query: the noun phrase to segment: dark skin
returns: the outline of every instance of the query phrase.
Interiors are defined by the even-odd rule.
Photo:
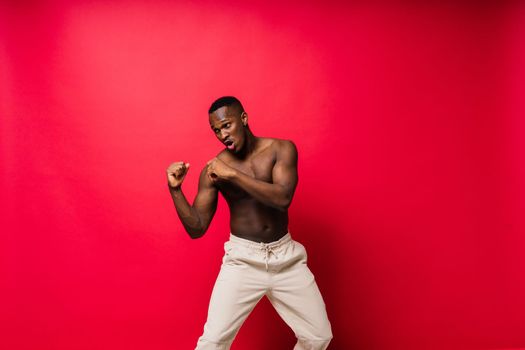
[[[247,125],[248,115],[233,105],[221,107],[209,115],[210,125],[218,140],[227,147],[207,163],[200,174],[198,192],[191,206],[182,192],[181,185],[189,168],[189,163],[179,162],[172,163],[167,169],[168,183],[171,195],[179,217],[190,237],[199,238],[205,234],[216,211],[219,191],[223,196],[230,207],[230,228],[233,235],[257,242],[270,242],[278,240],[288,232],[288,210],[298,181],[297,170],[297,149],[291,141],[254,136]]]

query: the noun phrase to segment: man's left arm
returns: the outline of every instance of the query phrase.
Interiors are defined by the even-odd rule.
[[[240,171],[233,169],[227,173],[226,180],[235,184],[244,190],[257,200],[267,205],[283,211],[287,210],[291,202],[298,181],[297,166],[297,160],[298,158],[296,146],[290,141],[284,140],[279,140],[277,145],[276,156],[276,160],[272,172],[273,183],[270,183],[256,179]]]

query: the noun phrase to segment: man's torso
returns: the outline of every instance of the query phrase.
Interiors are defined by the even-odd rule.
[[[270,242],[278,240],[288,232],[288,213],[268,206],[258,201],[252,197],[245,191],[239,187],[231,183],[222,182],[217,184],[217,188],[222,194],[229,206],[230,210],[230,222],[231,232],[236,236],[258,242]],[[228,165],[258,180],[272,183],[272,173],[279,150],[279,144],[282,140],[267,138],[258,138],[258,143],[253,153],[244,159],[238,159],[226,151],[221,152],[217,157]]]

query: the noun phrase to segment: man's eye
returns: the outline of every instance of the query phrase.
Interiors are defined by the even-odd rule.
[[[231,123],[226,123],[224,127],[227,128],[229,128],[231,125]]]
[[[219,129],[214,129],[214,131],[213,129],[214,133],[218,133],[219,131]]]

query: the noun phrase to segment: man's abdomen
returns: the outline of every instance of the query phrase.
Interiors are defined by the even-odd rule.
[[[288,232],[288,213],[264,205],[254,201],[239,201],[233,205],[230,205],[230,225],[231,233],[239,237],[253,241],[266,243],[278,240]]]

